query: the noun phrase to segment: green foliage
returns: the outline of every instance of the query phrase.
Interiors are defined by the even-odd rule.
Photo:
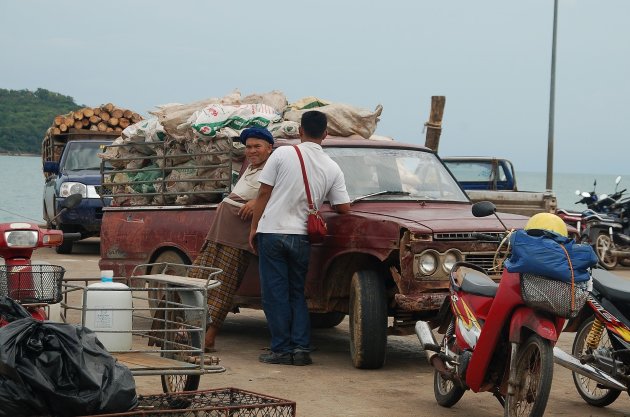
[[[25,90],[12,90],[0,89],[0,152],[40,153],[42,140],[47,129],[52,125],[54,117],[80,108],[71,97],[39,88],[35,91]]]

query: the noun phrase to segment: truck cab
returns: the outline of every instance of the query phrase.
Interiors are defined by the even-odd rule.
[[[43,168],[47,178],[45,183],[43,199],[43,216],[49,228],[53,228],[68,233],[80,233],[82,239],[100,235],[100,231],[103,207],[109,205],[111,198],[106,197],[102,198],[97,191],[101,184],[101,160],[97,155],[102,152],[107,145],[111,144],[112,140],[102,137],[69,140],[64,144],[59,161],[46,161]],[[72,194],[82,194],[83,200],[79,205],[58,215],[61,211],[64,200]],[[73,241],[65,241],[62,245],[56,248],[57,253],[71,253]],[[110,164],[105,164],[103,169],[111,169]]]
[[[517,191],[514,169],[510,160],[492,157],[445,157],[441,159],[457,179],[461,186],[466,190],[500,190]]]

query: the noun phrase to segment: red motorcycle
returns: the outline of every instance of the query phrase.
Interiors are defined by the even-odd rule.
[[[565,312],[555,314],[551,304],[538,309],[538,302],[547,300],[536,300],[537,294],[544,299],[549,290],[546,286],[555,282],[536,275],[511,273],[504,269],[499,284],[492,280],[484,270],[470,263],[461,262],[454,265],[450,273],[450,294],[433,324],[439,324],[438,333],[444,334],[441,344],[436,341],[429,322],[418,321],[415,330],[430,363],[435,368],[434,379],[434,394],[439,405],[449,408],[457,403],[468,388],[474,392],[491,392],[503,406],[505,416],[521,416],[538,417],[544,414],[551,387],[554,359],[553,348],[562,330]],[[495,214],[496,207],[490,202],[481,202],[473,205],[473,213],[477,218]],[[584,289],[574,307],[578,308],[584,304],[588,291]],[[479,233],[477,239],[485,241],[496,241],[496,237]],[[554,216],[556,221],[565,226],[562,221]],[[554,306],[563,309],[567,306]]]
[[[80,239],[80,234],[65,233],[57,230],[40,229],[36,224],[23,222],[0,223],[0,257],[4,259],[4,265],[0,265],[0,296],[7,297],[24,305],[34,318],[41,320],[48,319],[44,306],[61,302],[62,293],[61,286],[65,270],[62,266],[31,263],[31,257],[34,250],[38,248],[59,246],[66,239]],[[63,205],[64,209],[69,209],[79,204],[81,200],[81,194],[76,194],[66,198]],[[0,327],[8,323],[0,314]]]

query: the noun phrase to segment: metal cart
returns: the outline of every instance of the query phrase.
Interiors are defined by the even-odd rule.
[[[222,271],[220,269],[167,263],[137,265],[130,278],[115,279],[128,285],[129,289],[109,289],[105,291],[130,291],[132,296],[132,328],[133,348],[130,350],[110,352],[123,364],[129,368],[134,376],[161,375],[163,392],[195,391],[198,387],[201,374],[222,372],[226,369],[219,365],[219,358],[205,354],[204,337],[208,320],[207,305],[208,291],[219,286],[221,282],[215,279]],[[88,293],[92,291],[104,291],[104,288],[90,288],[88,284],[99,279],[64,279],[63,286],[64,299],[61,304],[61,317],[64,322],[78,322],[90,329],[90,323],[86,323],[87,311],[102,311],[107,307],[87,308]],[[209,274],[207,280],[167,274],[175,268],[188,272],[193,268],[207,270]],[[129,331],[114,330],[106,331],[99,329],[98,333],[129,333]],[[110,308],[109,312],[118,310],[129,311],[124,308]],[[150,271],[147,275],[143,271]]]

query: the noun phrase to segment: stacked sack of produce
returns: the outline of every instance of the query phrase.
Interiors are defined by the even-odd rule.
[[[184,205],[219,202],[239,173],[244,157],[244,146],[235,140],[243,129],[254,126],[267,127],[276,138],[299,138],[299,122],[303,112],[315,108],[327,114],[329,122],[328,129],[331,136],[359,136],[369,138],[373,135],[382,110],[380,104],[373,112],[344,104],[332,103],[313,97],[307,97],[289,105],[285,95],[278,91],[261,94],[254,94],[243,97],[238,90],[221,98],[213,98],[189,104],[168,104],[159,106],[151,113],[154,117],[127,127],[119,138],[100,156],[105,160],[109,161],[114,169],[109,177],[108,183],[113,195],[113,205]]]

